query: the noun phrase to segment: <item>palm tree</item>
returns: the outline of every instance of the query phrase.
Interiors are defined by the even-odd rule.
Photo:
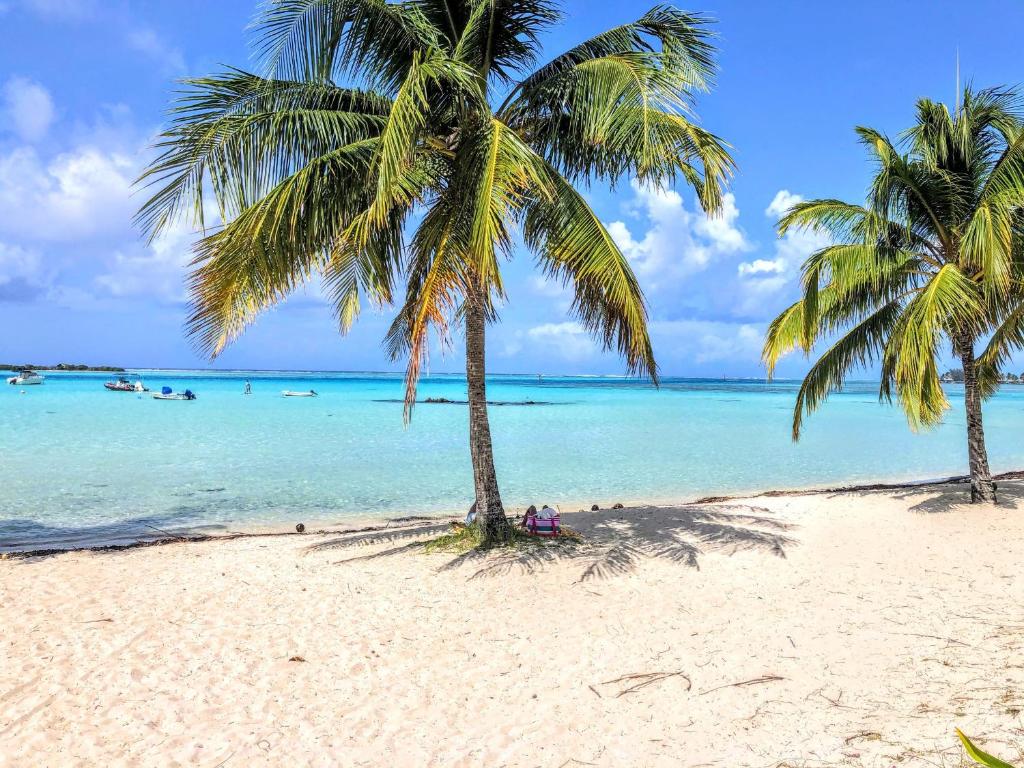
[[[937,361],[947,342],[963,365],[972,501],[995,501],[995,489],[989,469],[982,418],[982,399],[995,390],[998,368],[1024,340],[1024,321],[1021,316],[1022,210],[1024,203],[1024,127],[1015,92],[995,89],[973,92],[969,87],[952,115],[944,105],[923,99],[917,103],[917,123],[902,135],[902,154],[886,136],[867,127],[856,130],[875,161],[875,174],[864,206],[828,199],[797,203],[778,222],[780,235],[794,228],[813,228],[828,234],[834,243],[812,254],[802,266],[802,297],[770,323],[763,353],[770,377],[781,356],[798,347],[808,355],[820,337],[840,335],[809,370],[798,393],[793,418],[793,438],[798,440],[803,419],[841,386],[852,368],[881,360],[881,398],[890,401],[894,393],[914,430],[938,424],[949,405],[939,380]],[[976,357],[976,345],[990,334],[994,336],[982,355]]]
[[[630,371],[656,378],[644,297],[629,264],[576,186],[632,178],[653,186],[683,182],[694,188],[705,211],[716,212],[732,162],[722,141],[689,120],[694,93],[708,88],[714,67],[708,19],[663,6],[590,39],[531,71],[540,50],[539,35],[561,18],[554,0],[274,0],[255,24],[263,75],[236,70],[185,82],[157,148],[162,151],[142,179],[159,187],[137,217],[152,237],[183,215],[204,227],[206,197],[211,197],[223,224],[198,242],[190,283],[192,307],[186,330],[203,351],[214,357],[257,316],[315,275],[322,275],[343,332],[356,318],[363,298],[380,305],[392,302],[399,277],[406,276],[404,300],[386,341],[393,357],[408,356],[405,417],[410,418],[431,328],[445,344],[458,323],[465,329],[471,451],[478,519],[489,544],[508,535],[492,454],[485,385],[485,331],[504,295],[500,261],[516,252],[516,229],[546,275],[573,287],[575,317],[606,346],[622,354]]]

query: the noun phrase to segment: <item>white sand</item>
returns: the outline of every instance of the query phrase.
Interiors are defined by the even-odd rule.
[[[374,544],[357,543],[367,535],[289,536],[174,545],[0,562],[0,765],[407,766],[678,766],[961,765],[953,727],[961,727],[998,755],[1017,761],[1024,745],[1024,509],[1024,484],[1004,482],[1001,508],[950,507],[963,487],[757,499],[691,507],[626,510],[567,516],[590,542],[573,553],[552,550],[459,559],[419,553],[404,535]]]

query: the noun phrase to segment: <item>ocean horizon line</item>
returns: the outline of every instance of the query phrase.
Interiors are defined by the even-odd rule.
[[[404,370],[387,371],[383,370],[280,368],[203,368],[144,366],[117,366],[129,374],[149,372],[162,374],[173,373],[208,374],[279,374],[312,375],[329,374],[405,378]],[[560,373],[544,372],[509,372],[495,371],[486,373],[487,378],[529,378],[534,380],[538,377],[558,379],[609,379],[627,381],[650,382],[649,377],[624,374]],[[774,377],[770,379],[763,376],[726,376],[670,374],[660,374],[659,381],[682,381],[705,382],[724,381],[773,384],[778,383],[798,383],[803,380],[799,377]],[[33,370],[69,377],[78,375],[98,377],[118,375],[118,371],[61,369],[54,367],[34,366]],[[438,371],[423,374],[420,379],[441,378],[465,379],[465,372]],[[879,384],[881,379],[848,379],[847,384]]]

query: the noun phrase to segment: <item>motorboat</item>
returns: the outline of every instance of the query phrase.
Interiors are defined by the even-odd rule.
[[[9,385],[41,385],[45,377],[31,370],[26,369],[21,371],[16,376],[10,377],[6,380]]]
[[[284,397],[317,397],[318,393],[312,389],[307,391],[297,391],[285,390],[281,392]]]
[[[104,383],[104,387],[110,391],[131,392],[139,393],[150,391],[144,385],[140,378],[133,383],[128,378],[121,376],[116,382],[110,381]]]
[[[196,395],[190,389],[186,389],[183,393],[174,393],[170,387],[164,386],[159,393],[155,393],[152,395],[155,400],[196,400]]]

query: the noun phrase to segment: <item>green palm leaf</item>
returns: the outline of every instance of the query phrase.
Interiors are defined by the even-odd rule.
[[[840,390],[850,371],[856,367],[870,364],[878,356],[883,341],[892,331],[899,319],[901,307],[897,301],[886,305],[851,329],[825,352],[812,367],[804,379],[798,393],[793,417],[792,436],[794,441],[799,439],[805,415],[812,413],[832,392]]]
[[[524,232],[526,242],[540,257],[542,267],[551,278],[572,286],[574,297],[572,310],[583,326],[597,336],[606,348],[616,349],[626,361],[630,372],[645,374],[657,382],[657,369],[647,328],[647,311],[642,291],[625,257],[600,221],[580,194],[550,166],[547,170],[551,196],[538,195],[527,205]]]
[[[254,23],[256,34],[255,50],[270,76],[302,80],[326,80],[338,77],[347,77],[364,81],[389,93],[397,88],[416,54],[438,46],[441,40],[437,30],[418,9],[416,3],[392,3],[385,0],[271,0]]]
[[[1014,768],[1014,766],[991,755],[977,748],[965,734],[957,728],[956,732],[962,743],[968,755],[977,762],[989,768]]]

